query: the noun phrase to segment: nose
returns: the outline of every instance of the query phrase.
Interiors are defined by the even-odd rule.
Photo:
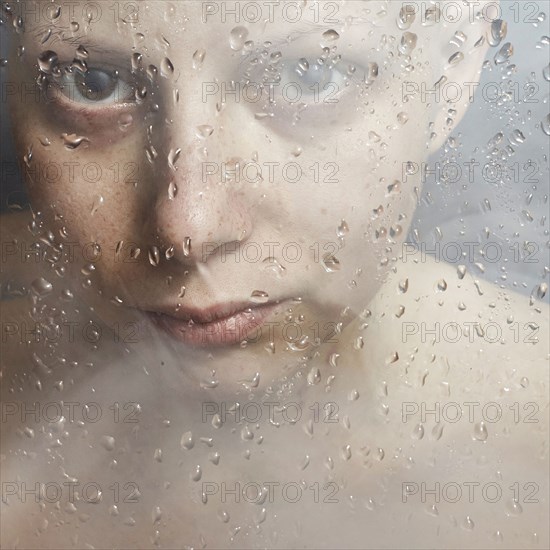
[[[230,250],[232,246],[248,239],[252,232],[251,207],[247,204],[245,192],[230,181],[224,181],[220,175],[220,170],[212,170],[213,162],[208,160],[209,170],[205,170],[206,162],[200,159],[204,152],[204,143],[192,136],[188,136],[186,150],[174,154],[175,137],[182,136],[183,132],[173,132],[166,163],[159,171],[160,180],[157,184],[154,209],[154,231],[164,247],[171,247],[175,259],[187,264],[204,262],[221,247],[226,246]],[[208,158],[221,158],[220,144],[210,137],[207,144]]]

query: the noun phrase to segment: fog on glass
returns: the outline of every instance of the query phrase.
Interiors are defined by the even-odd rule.
[[[548,3],[532,1],[374,0],[9,0],[0,8],[0,198],[1,258],[0,447],[2,548],[330,548],[545,548],[549,547],[549,306],[548,173],[550,38]]]

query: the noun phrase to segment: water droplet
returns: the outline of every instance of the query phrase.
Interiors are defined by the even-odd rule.
[[[422,424],[417,424],[413,430],[412,437],[419,440],[423,438],[425,432],[424,428]]]
[[[89,54],[87,50],[84,46],[80,45],[79,45],[76,50],[76,55],[78,58],[85,59],[89,57]]]
[[[482,441],[486,441],[488,437],[488,431],[486,426],[484,422],[483,421],[476,424],[475,423],[474,429],[473,436],[472,436],[474,440]]]
[[[400,44],[398,48],[399,52],[403,55],[411,55],[416,47],[417,43],[417,37],[416,33],[404,32]]]
[[[327,272],[331,273],[334,272],[338,271],[340,268],[340,262],[337,260],[338,259],[329,253],[328,253],[324,255],[323,260],[323,266]]]
[[[58,66],[59,60],[56,52],[50,50],[46,50],[39,55],[38,60],[38,64],[41,71],[46,74],[53,75],[59,75],[60,71]]]
[[[166,57],[161,61],[160,68],[161,77],[162,76],[167,78],[173,75],[174,71],[174,67],[170,59]]]
[[[131,114],[127,113],[125,113],[120,116],[118,120],[118,125],[121,131],[127,131],[132,124],[133,122],[133,118]]]
[[[466,530],[470,531],[474,529],[475,525],[473,521],[470,517],[471,516],[467,516],[464,520],[462,524],[462,528]]]
[[[545,296],[547,292],[548,288],[548,284],[544,282],[540,284],[537,289],[537,296],[539,299],[543,299]]]
[[[169,184],[168,189],[168,196],[170,200],[174,200],[175,196],[176,197],[178,190],[176,183],[173,181],[172,180]]]
[[[461,52],[457,52],[453,54],[452,54],[448,60],[448,62],[449,66],[453,67],[459,64],[464,58],[464,54]]]
[[[488,44],[492,47],[498,46],[501,42],[507,35],[507,23],[501,19],[497,19],[492,22],[490,31],[488,37]]]
[[[222,420],[219,414],[216,413],[212,418],[211,424],[214,428],[219,429],[223,424]]]
[[[309,62],[304,58],[300,58],[296,66],[295,71],[298,75],[302,77],[306,74],[310,67]]]
[[[227,511],[221,510],[218,514],[219,519],[224,523],[228,523],[230,519],[230,515],[226,512]]]
[[[99,196],[94,202],[90,210],[90,216],[94,216],[99,208],[103,205],[104,201],[104,200],[103,196]]]
[[[436,505],[434,504],[431,505],[430,504],[426,510],[426,513],[432,516],[436,517],[439,515],[439,511]]]
[[[436,424],[432,429],[432,439],[437,440],[441,439],[443,432],[444,427],[443,424]]]
[[[200,465],[196,465],[194,469],[191,473],[190,475],[190,479],[195,482],[197,482],[201,479],[202,475],[202,470]]]
[[[161,510],[159,506],[155,506],[152,511],[152,523],[154,524],[160,521],[162,516],[162,514]]]
[[[457,272],[458,278],[462,280],[465,276],[467,270],[465,265],[461,265],[457,266]]]
[[[544,67],[542,73],[545,80],[550,82],[550,63]]]
[[[41,44],[45,44],[51,37],[52,33],[52,29],[47,29],[41,39]]]
[[[237,26],[231,30],[230,35],[230,41],[229,39],[231,49],[237,51],[242,49],[246,40],[248,36],[248,31],[245,27]]]
[[[34,438],[35,434],[34,430],[32,428],[26,427],[25,427],[23,431],[26,436],[30,439]]]
[[[217,465],[219,464],[221,456],[219,452],[214,452],[209,455],[209,459],[212,464]]]
[[[343,447],[341,453],[343,459],[347,461],[348,460],[350,460],[352,455],[351,446],[348,444]]]
[[[359,399],[360,395],[358,390],[356,389],[352,389],[348,396],[348,400],[351,401],[355,401]]]
[[[24,156],[23,159],[26,165],[26,166],[30,168],[33,156],[33,148],[31,144],[28,148],[27,152]]]
[[[509,501],[506,505],[506,514],[509,516],[518,516],[523,513],[523,509],[520,503],[515,499],[511,500],[513,501]]]
[[[448,287],[447,283],[444,279],[440,279],[437,283],[437,289],[442,292],[446,291]]]
[[[319,369],[315,367],[312,367],[307,376],[307,380],[309,385],[314,385],[318,384],[321,380],[321,374]]]
[[[415,19],[416,14],[413,6],[405,5],[400,9],[397,20],[397,25],[400,30],[407,30],[411,26]]]
[[[405,311],[405,307],[403,306],[399,306],[397,311],[395,314],[395,315],[397,318],[401,318],[404,315]]]
[[[396,362],[399,360],[399,356],[397,352],[393,352],[386,360],[386,364],[391,364]]]
[[[189,257],[191,253],[191,238],[189,237],[185,237],[182,247],[184,256]]]
[[[524,140],[526,139],[524,135],[519,129],[515,129],[512,133],[511,136],[511,140],[513,143],[520,144],[526,141]]]
[[[332,29],[325,31],[322,35],[323,41],[326,42],[333,42],[337,41],[340,37],[340,36],[337,31],[336,31]]]
[[[183,434],[181,438],[180,442],[181,448],[187,450],[191,450],[194,446],[194,439],[193,435],[191,431],[188,431]]]
[[[399,282],[398,286],[400,293],[404,293],[403,294],[407,292],[409,287],[409,282],[408,278]]]
[[[160,260],[160,252],[158,247],[154,246],[149,249],[149,251],[148,256],[150,264],[155,267],[159,266]]]
[[[183,298],[185,296],[186,288],[185,286],[181,286],[180,293],[179,291],[178,298]]]
[[[279,278],[285,275],[286,271],[286,268],[280,264],[280,263],[275,257],[269,257],[264,259],[262,263],[265,271],[270,271],[276,274]]]
[[[541,122],[541,128],[544,134],[545,134],[550,137],[550,114],[548,114]]]
[[[209,125],[201,125],[197,127],[197,136],[202,139],[205,139],[211,136],[214,131],[213,127]]]
[[[70,134],[64,133],[60,135],[64,142],[65,147],[70,150],[74,150],[80,146],[84,143],[89,143],[90,141],[88,138],[75,135],[77,134]]]
[[[104,435],[103,437],[102,435],[100,442],[103,448],[109,451],[110,451],[114,450],[115,446],[115,438],[111,436]]]
[[[43,278],[39,278],[34,280],[31,284],[31,289],[33,293],[37,296],[41,298],[51,293],[53,289],[53,285],[50,282]]]
[[[514,49],[511,43],[507,42],[502,47],[497,53],[494,58],[495,65],[505,64],[514,53]]]
[[[204,49],[199,49],[194,52],[192,59],[193,63],[192,62],[193,69],[197,69],[201,68],[202,65],[205,58],[206,52]]]
[[[349,228],[347,223],[345,220],[341,220],[341,222],[337,229],[337,235],[338,237],[342,237],[349,233]]]
[[[168,161],[169,167],[173,170],[177,170],[176,165],[179,159],[181,153],[181,149],[179,148],[177,149],[171,149],[168,156]]]
[[[405,112],[399,112],[397,116],[397,121],[402,125],[406,124],[408,122],[409,118],[408,114]]]
[[[70,301],[74,299],[74,296],[70,289],[63,289],[61,293],[61,295],[62,299],[66,301]]]
[[[261,304],[267,303],[269,301],[269,297],[268,293],[263,291],[257,290],[256,290],[252,292],[250,299],[251,302]]]

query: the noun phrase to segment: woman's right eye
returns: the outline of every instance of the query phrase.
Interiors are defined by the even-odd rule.
[[[132,103],[136,101],[136,90],[135,86],[122,79],[118,71],[99,68],[88,68],[84,71],[71,67],[65,71],[65,73],[59,82],[60,91],[73,102],[88,105],[104,106],[125,103]]]

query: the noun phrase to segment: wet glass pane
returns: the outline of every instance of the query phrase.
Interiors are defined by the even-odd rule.
[[[262,0],[257,1],[147,0],[12,0],[0,3],[1,214],[1,548],[400,548],[547,548],[549,544],[549,379],[549,48],[548,3],[532,1]]]

